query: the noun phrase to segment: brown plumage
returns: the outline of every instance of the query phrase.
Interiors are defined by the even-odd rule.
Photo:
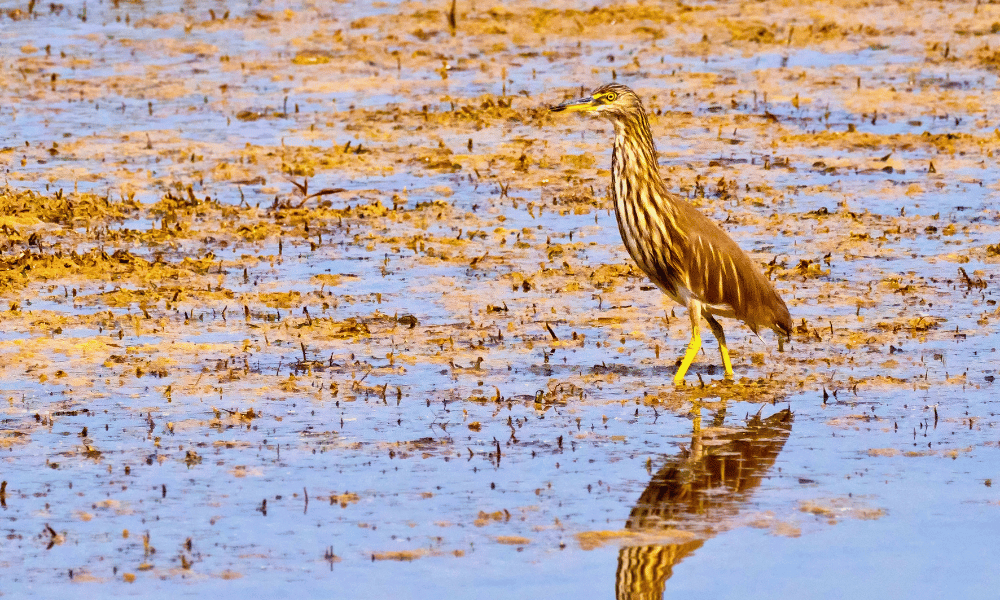
[[[668,191],[659,174],[656,152],[646,114],[637,95],[625,85],[609,84],[596,89],[590,96],[553,107],[551,111],[580,111],[593,112],[612,121],[616,130],[612,160],[612,191],[619,228],[625,246],[636,263],[666,295],[689,309],[692,325],[692,337],[675,377],[675,383],[681,383],[701,344],[699,318],[704,317],[718,340],[727,377],[733,376],[724,333],[715,316],[734,317],[743,321],[756,333],[763,328],[773,329],[780,336],[789,336],[792,326],[791,317],[784,302],[758,267],[721,228],[681,197]]]

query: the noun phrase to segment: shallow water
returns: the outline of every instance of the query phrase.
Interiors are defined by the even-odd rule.
[[[520,596],[992,598],[998,521],[995,270],[998,261],[996,60],[1000,8],[913,2],[897,7],[827,4],[646,6],[457,4],[457,29],[449,32],[446,4],[218,2],[106,2],[84,6],[1,5],[0,163],[4,173],[0,324],[0,456],[3,596],[288,594],[419,598]],[[798,325],[784,353],[735,322],[725,322],[738,380],[724,383],[714,340],[707,340],[682,389],[670,383],[689,334],[688,317],[630,267],[607,198],[610,126],[545,108],[615,78],[634,87],[647,102],[667,184],[721,223],[769,272]],[[890,13],[904,16],[896,28],[874,29]]]

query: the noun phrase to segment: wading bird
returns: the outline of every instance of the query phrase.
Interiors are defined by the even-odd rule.
[[[723,329],[715,316],[734,317],[745,322],[755,334],[762,328],[770,328],[779,335],[779,348],[783,338],[790,335],[792,323],[788,308],[761,270],[724,231],[683,198],[667,190],[659,174],[656,151],[645,111],[638,97],[628,86],[609,83],[597,89],[590,96],[551,107],[552,112],[570,111],[594,113],[611,121],[615,129],[611,176],[611,188],[619,230],[627,250],[636,263],[667,296],[688,309],[692,328],[691,338],[674,378],[674,383],[680,385],[701,346],[700,321],[704,316],[718,341],[727,378],[732,378],[733,372]]]

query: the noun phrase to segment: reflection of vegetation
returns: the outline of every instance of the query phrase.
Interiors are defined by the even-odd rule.
[[[754,415],[741,429],[700,429],[700,419],[696,419],[690,449],[679,456],[671,457],[654,476],[630,513],[625,529],[638,532],[653,532],[680,529],[698,534],[700,538],[673,544],[630,546],[621,548],[616,579],[616,597],[620,599],[662,598],[666,581],[672,574],[672,567],[703,545],[705,538],[713,535],[719,523],[736,515],[744,502],[773,465],[791,431],[792,413],[786,409],[764,419]]]

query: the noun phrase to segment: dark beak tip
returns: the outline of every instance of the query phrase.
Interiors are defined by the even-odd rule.
[[[550,112],[560,112],[565,110],[565,105],[556,105],[554,106],[550,106],[549,109]]]

